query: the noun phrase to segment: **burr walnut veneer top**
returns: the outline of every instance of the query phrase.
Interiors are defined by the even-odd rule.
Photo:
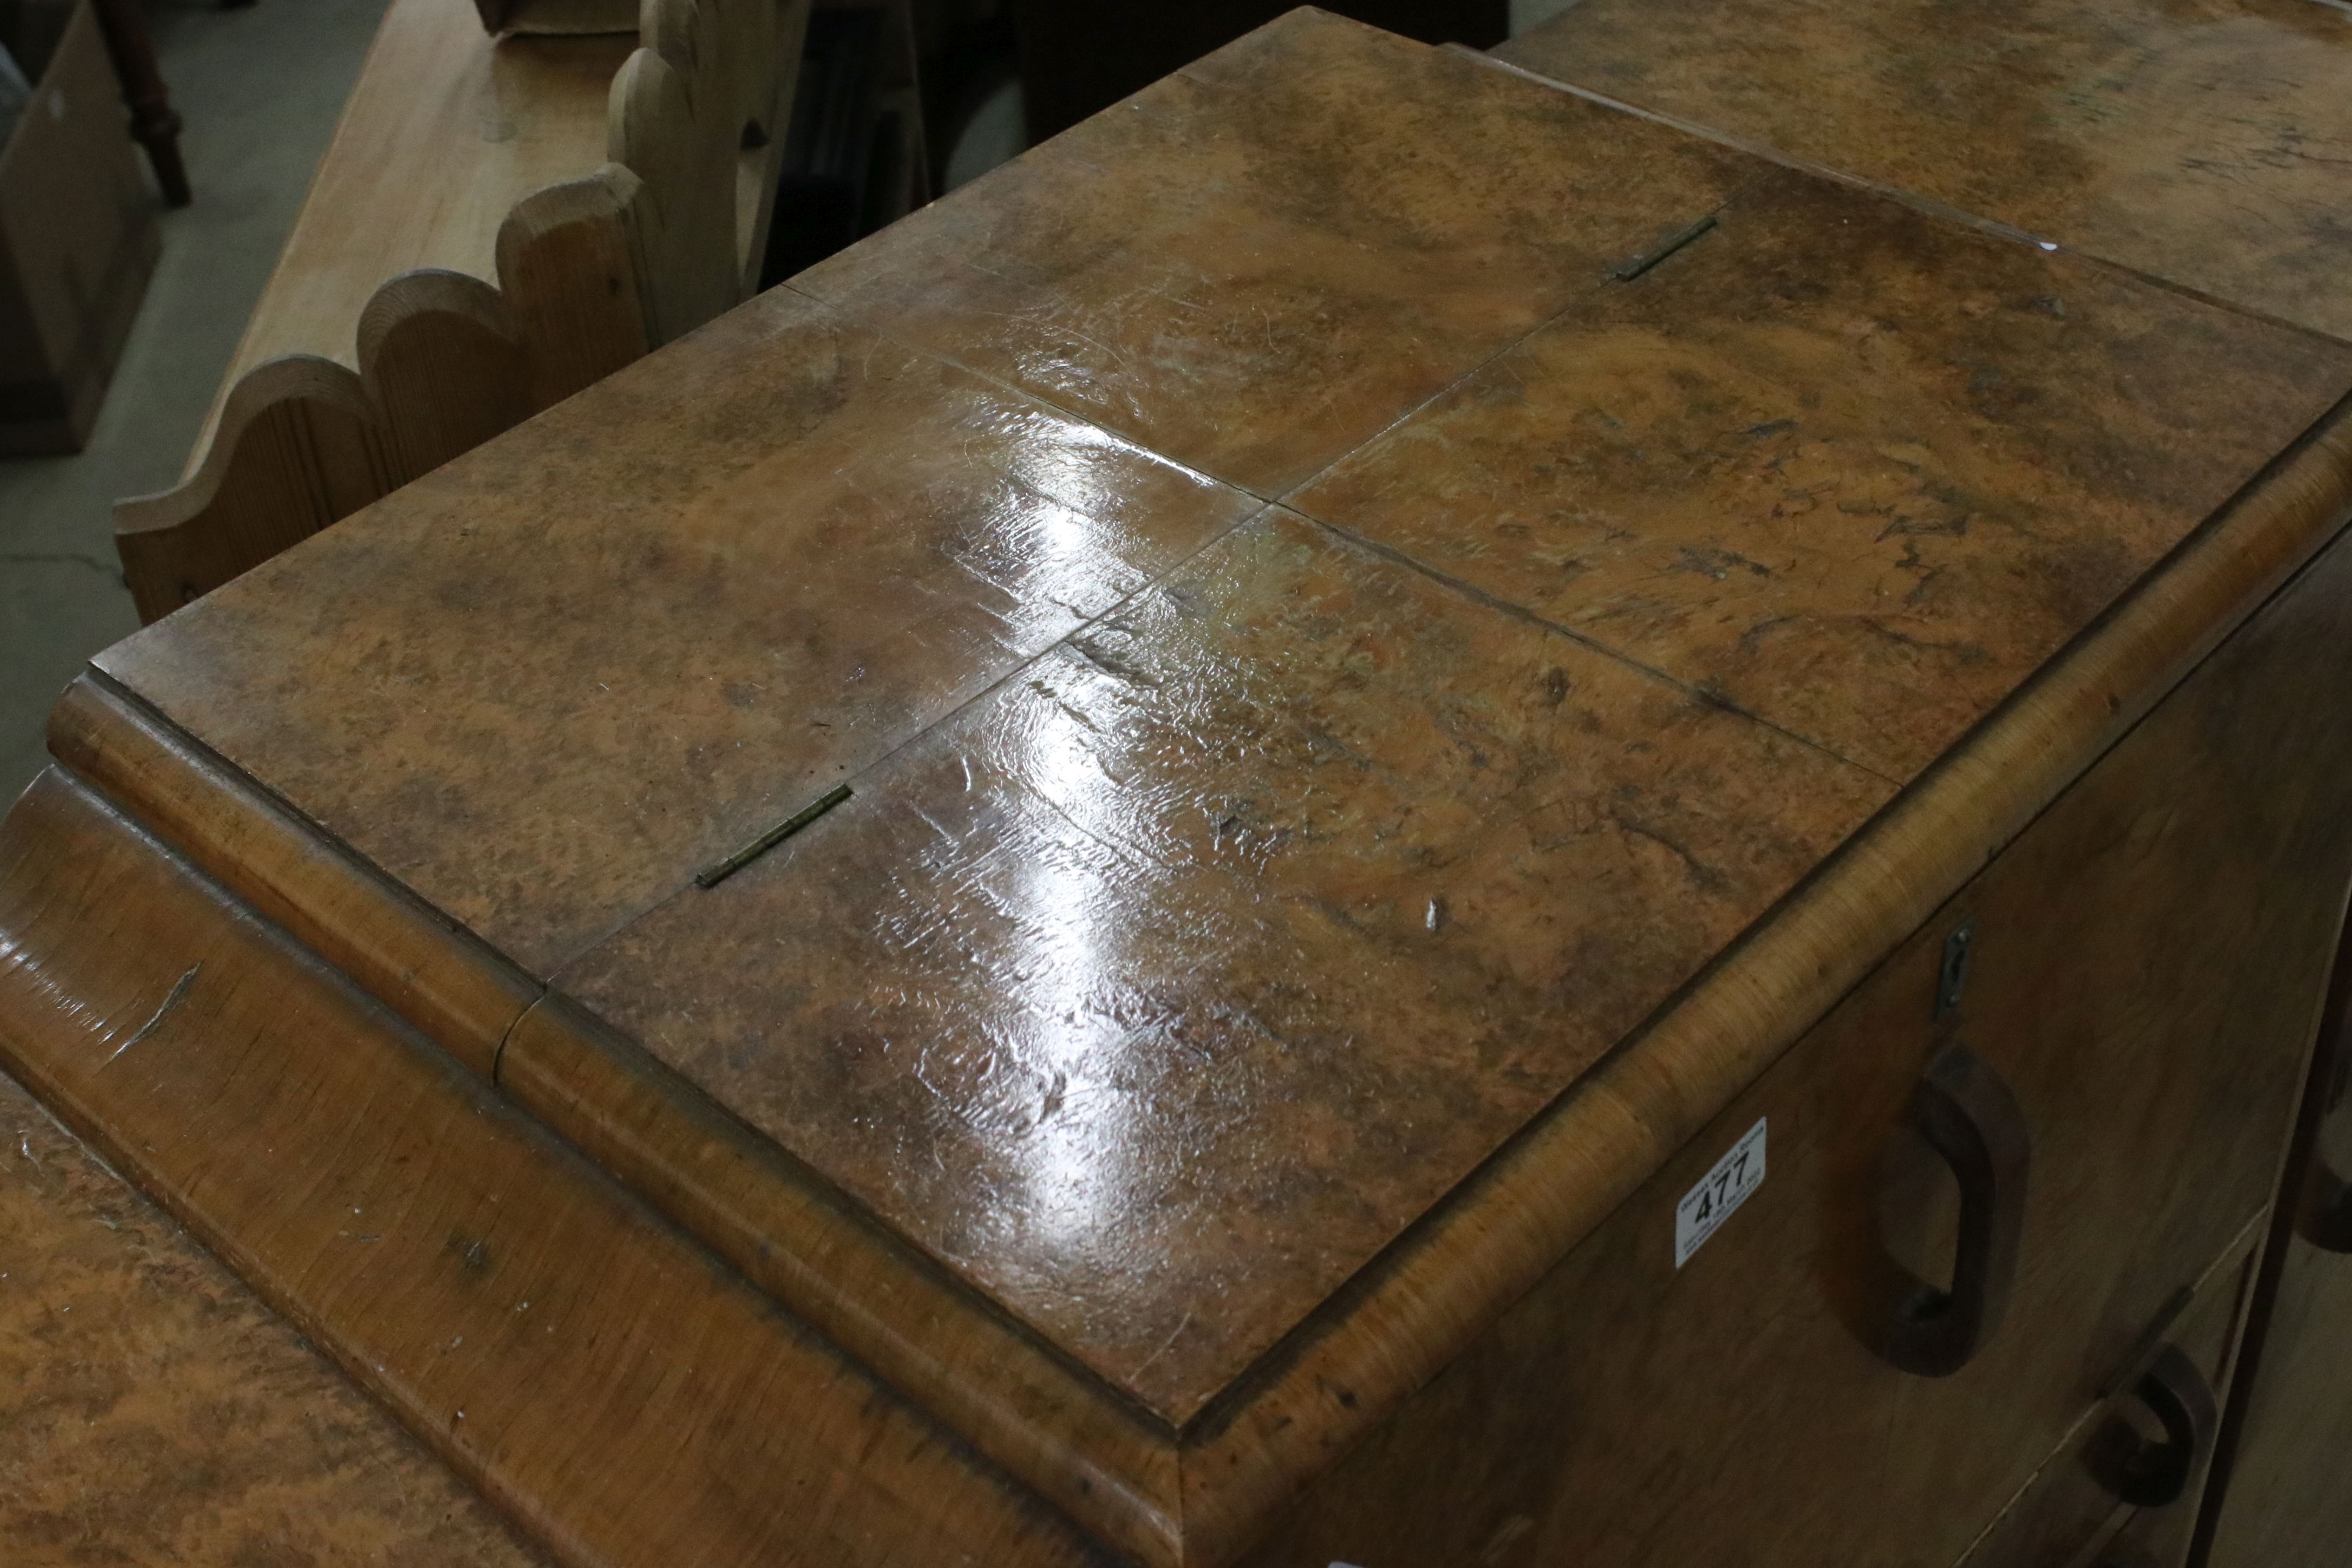
[[[1149,1420],[1181,1427],[1697,974],[1900,791],[2102,616],[2352,387],[2352,349],[2319,335],[1771,163],[1502,69],[1297,12],[417,483],[100,657],[100,668],[336,841],[575,1001]],[[851,798],[713,888],[694,878],[845,782]]]
[[[2000,0],[1961,7],[1927,0],[1580,0],[1563,14],[1496,50],[1499,58],[1566,82],[1950,206],[2284,321],[2352,338],[2352,294],[2344,282],[2352,222],[2352,15],[2339,0]]]

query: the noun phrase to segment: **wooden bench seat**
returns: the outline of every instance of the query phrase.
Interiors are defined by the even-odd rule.
[[[394,0],[308,197],[177,487],[117,504],[117,542],[142,619],[152,620],[747,298],[756,289],[812,0],[646,0],[636,33],[484,31],[483,16],[459,0]],[[903,81],[911,85],[911,45],[902,1],[891,15]],[[595,24],[593,12],[541,15],[541,25]]]

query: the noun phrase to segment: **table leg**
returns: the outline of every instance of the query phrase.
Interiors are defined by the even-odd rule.
[[[147,153],[168,206],[188,206],[192,195],[178,143],[182,119],[170,104],[138,0],[94,0],[95,10],[123,89],[131,117],[131,133]]]

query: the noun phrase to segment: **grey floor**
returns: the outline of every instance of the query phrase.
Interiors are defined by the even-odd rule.
[[[182,143],[197,199],[189,208],[163,214],[163,254],[88,449],[74,458],[0,460],[0,803],[10,799],[43,765],[42,721],[57,693],[89,656],[137,628],[111,545],[110,502],[173,485],[294,217],[384,7],[384,0],[270,0],[233,11],[196,0],[171,0],[148,11],[167,83],[186,123]]]
[[[88,450],[71,458],[0,460],[0,805],[12,798],[43,765],[42,721],[57,693],[91,655],[133,631],[137,623],[114,561],[110,510],[114,499],[166,489],[175,481],[240,333],[289,231],[386,0],[265,0],[242,9],[220,9],[215,0],[149,0],[160,63],[186,126],[182,143],[197,195],[194,206],[163,215],[163,256]],[[992,103],[950,162],[950,178],[969,177],[1018,150],[1019,105]],[[1515,32],[1561,10],[1572,0],[1511,0]]]

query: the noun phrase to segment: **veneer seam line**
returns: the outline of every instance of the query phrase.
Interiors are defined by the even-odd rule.
[[[2017,711],[2031,705],[2046,686],[2045,674],[2071,663],[2187,555],[2255,499],[2287,468],[2331,434],[2342,437],[2344,472],[2352,480],[2352,395],[2347,395],[2188,534],[2003,701],[1981,718],[1907,784],[1899,785],[1895,794],[1638,1023],[1600,1054],[1578,1079],[1504,1139],[1487,1159],[1436,1200],[1355,1277],[1368,1290],[1393,1248],[1407,1245],[1427,1225],[1436,1222],[1486,1171],[1564,1108],[1608,1068],[1640,1050],[1650,1036],[1714,977],[1740,962],[1754,941],[1810,896],[1819,885],[1846,874],[1848,850],[1879,831],[1888,819],[1906,813],[1966,756],[1979,751]],[[2352,481],[2338,492],[2330,522],[2319,529],[2301,556],[2221,630],[2217,644],[2290,588],[2328,542],[2352,529]],[[2094,761],[2119,744],[2189,673],[2186,669],[2144,692],[2147,708],[2098,747]],[[2053,795],[1987,849],[1989,856],[2014,839],[2054,803]],[[1194,1416],[1188,1426],[1209,1420],[1223,1394]],[[1260,1363],[1254,1363],[1228,1385],[1228,1394],[1241,1387]],[[1261,1360],[1280,1356],[1284,1342],[1276,1342]],[[1300,1332],[1316,1321],[1312,1316],[1292,1331]]]
[[[1839,752],[1832,748],[1617,649],[1535,611],[1431,566],[1410,553],[1375,541],[1282,501],[1273,504],[1283,511],[1331,535],[1345,545],[1413,572],[1478,605],[1562,638],[1604,658],[1678,690],[1703,706],[1749,721],[1845,766],[1852,767],[1899,791],[1905,783]]]
[[[1263,501],[1252,492],[1242,491],[1259,504],[1234,521],[1212,531],[1200,544],[1096,614],[1084,618],[1032,654],[1019,658],[986,685],[946,709],[835,782],[866,794],[864,786],[909,749],[950,725],[956,719],[988,700],[1056,653],[1157,589],[1234,534],[1278,509],[1277,503]],[[550,984],[608,942],[685,895],[709,892],[695,881],[695,868],[686,870],[683,881],[581,941],[562,961],[550,966]]]
[[[2045,254],[2063,255],[2096,268],[2243,319],[2330,343],[2351,340],[2132,266],[2086,247],[2055,239],[1902,187],[1810,160],[1764,142],[1751,141],[1728,131],[1654,110],[1478,51],[1455,47],[1454,51],[1494,68],[1569,95],[1651,121],[1768,162],[1788,171],[1830,181],[1898,204],[1932,219],[1948,222]],[[2315,0],[2320,4],[2352,14],[2352,0]]]
[[[1612,267],[1603,266],[1584,289],[1573,291],[1560,306],[1504,342],[1367,435],[1347,446],[1314,469],[1286,487],[1268,490],[1195,466],[1080,410],[1069,407],[1041,392],[1006,381],[936,347],[899,336],[880,321],[801,287],[797,279],[778,285],[902,349],[950,366],[1006,394],[1086,426],[1187,474],[1249,496],[1267,506],[1286,502],[1469,382],[1486,368],[1557,324],[1591,297],[1634,280],[1618,277]],[[1783,171],[1769,167],[1733,184],[1696,218],[1717,218],[1739,199]],[[1672,258],[1673,249],[1655,255],[1645,272]]]
[[[2352,519],[2352,447],[2342,406],[2279,460],[2289,463],[2333,436],[2321,472],[2327,490],[2296,489],[2254,518],[2252,541],[2222,531],[2244,507],[2231,504],[2184,541],[2223,570],[2189,573],[2225,591],[2248,572],[2230,570],[2253,542],[2317,511],[2321,519],[2255,552],[2260,571],[2196,637],[2179,636],[2198,601],[2160,592],[2158,584],[2183,579],[2173,556],[2093,628],[2110,652],[2087,668],[2079,644],[2044,668],[2068,677],[2033,680],[1852,838],[1806,887],[1811,897],[1780,903],[1686,987],[1678,1004],[1655,1014],[1511,1138],[1187,1425],[1189,1442],[1296,1451],[1276,1469],[1301,1475],[1322,1466],[1300,1447],[1313,1427],[1324,1447],[1350,1446],[1377,1415],[1392,1407],[1460,1352],[1462,1334],[1509,1303],[1637,1188],[1656,1152],[1678,1146],[1782,1054],[1805,1020],[1835,1005],[1765,990],[1745,996],[1727,973],[1754,972],[1759,940],[1777,929],[1780,946],[1810,947],[1821,921],[1848,923],[1871,910],[1826,905],[1822,886],[1865,874],[1903,909],[1906,933],[1947,901],[1979,862],[1969,856],[1939,868],[1935,827],[1955,795],[1989,793],[2009,843],[2057,796],[2039,778],[2051,769],[2032,721],[2037,709],[2095,710],[2128,721],[2101,727],[2090,755],[2105,755],[2210,650],[2294,581]],[[1777,1023],[1735,1061],[1693,1060],[1699,1078],[1677,1088],[1643,1081],[1634,1064],[1665,1047],[1657,1031],[1683,1015],[1682,1034],[1706,1026],[1693,1006],[1704,990],[1721,1006],[1764,1007]],[[1545,1204],[1499,1227],[1469,1219],[1465,1194],[1482,1190],[1492,1203],[1539,1200],[1553,1185],[1543,1176],[1572,1140],[1588,1152],[1598,1134],[1619,1174],[1565,1213]],[[2000,764],[2001,732],[2046,760],[2023,784]],[[1837,978],[1821,974],[1842,996],[1885,955],[1853,954]],[[1357,1396],[1345,1409],[1328,1408],[1316,1390],[1336,1379]],[[2126,702],[2103,690],[2113,676],[2137,674]],[[2139,607],[2126,632],[2114,627],[2126,606]],[[1265,1500],[1239,1502],[1245,1518]]]

